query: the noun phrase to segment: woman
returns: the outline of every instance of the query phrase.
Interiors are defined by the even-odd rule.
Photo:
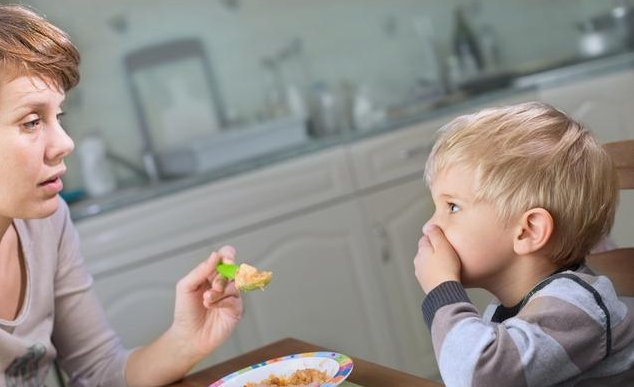
[[[91,287],[92,279],[84,266],[79,247],[78,235],[70,219],[68,208],[58,195],[63,186],[61,179],[66,169],[64,159],[75,146],[61,126],[59,120],[65,95],[79,80],[79,53],[65,33],[24,6],[0,6],[0,367],[4,371],[0,385],[41,385],[55,357],[69,375],[71,384],[84,386],[163,385],[180,379],[200,360],[215,349],[231,334],[242,315],[242,301],[233,283],[227,284],[216,274],[215,267],[220,262],[234,262],[235,249],[227,246],[214,253],[177,283],[174,321],[166,332],[149,345],[130,351],[125,350],[106,321],[104,313]]]

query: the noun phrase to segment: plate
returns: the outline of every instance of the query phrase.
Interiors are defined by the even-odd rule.
[[[348,356],[334,352],[311,352],[307,353],[294,354],[282,357],[271,359],[261,363],[257,363],[228,375],[210,385],[209,387],[243,387],[248,383],[257,383],[267,378],[272,374],[279,376],[289,376],[296,370],[307,368],[313,368],[324,372],[332,378],[326,383],[322,383],[320,387],[333,387],[338,385],[344,381],[351,372],[353,367],[353,362]]]

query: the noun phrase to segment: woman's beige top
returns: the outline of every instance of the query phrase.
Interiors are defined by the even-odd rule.
[[[19,236],[27,272],[27,287],[22,309],[14,321],[0,320],[0,367],[3,371],[0,381],[0,386],[27,386],[44,385],[44,380],[55,358],[69,376],[71,386],[125,386],[124,370],[129,352],[122,347],[119,339],[108,324],[103,310],[92,288],[92,278],[84,265],[80,250],[78,234],[71,221],[67,205],[60,200],[60,208],[51,216],[44,219],[14,221]]]

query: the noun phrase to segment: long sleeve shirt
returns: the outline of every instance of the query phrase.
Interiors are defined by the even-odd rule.
[[[0,380],[1,386],[41,386],[55,358],[69,376],[71,386],[125,386],[124,370],[129,352],[124,349],[115,333],[108,324],[103,310],[92,289],[92,278],[86,269],[81,255],[78,235],[71,221],[67,205],[60,200],[60,207],[52,216],[43,219],[25,220],[14,220],[26,266],[26,286],[25,299],[16,319],[9,321],[0,319],[0,367],[3,371]]]
[[[608,278],[595,275],[583,266],[580,270],[559,272],[539,283],[516,307],[506,308],[496,302],[489,305],[482,316],[471,302],[461,284],[451,281],[443,283],[431,291],[423,303],[423,314],[431,332],[435,354],[443,380],[448,387],[463,386],[530,387],[559,385],[564,386],[617,386],[634,385],[634,320],[632,312],[617,296]]]

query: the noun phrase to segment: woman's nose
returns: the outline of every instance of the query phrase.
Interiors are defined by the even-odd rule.
[[[46,152],[46,156],[48,160],[54,163],[62,162],[60,161],[74,150],[74,142],[58,122],[49,132],[49,144]]]

